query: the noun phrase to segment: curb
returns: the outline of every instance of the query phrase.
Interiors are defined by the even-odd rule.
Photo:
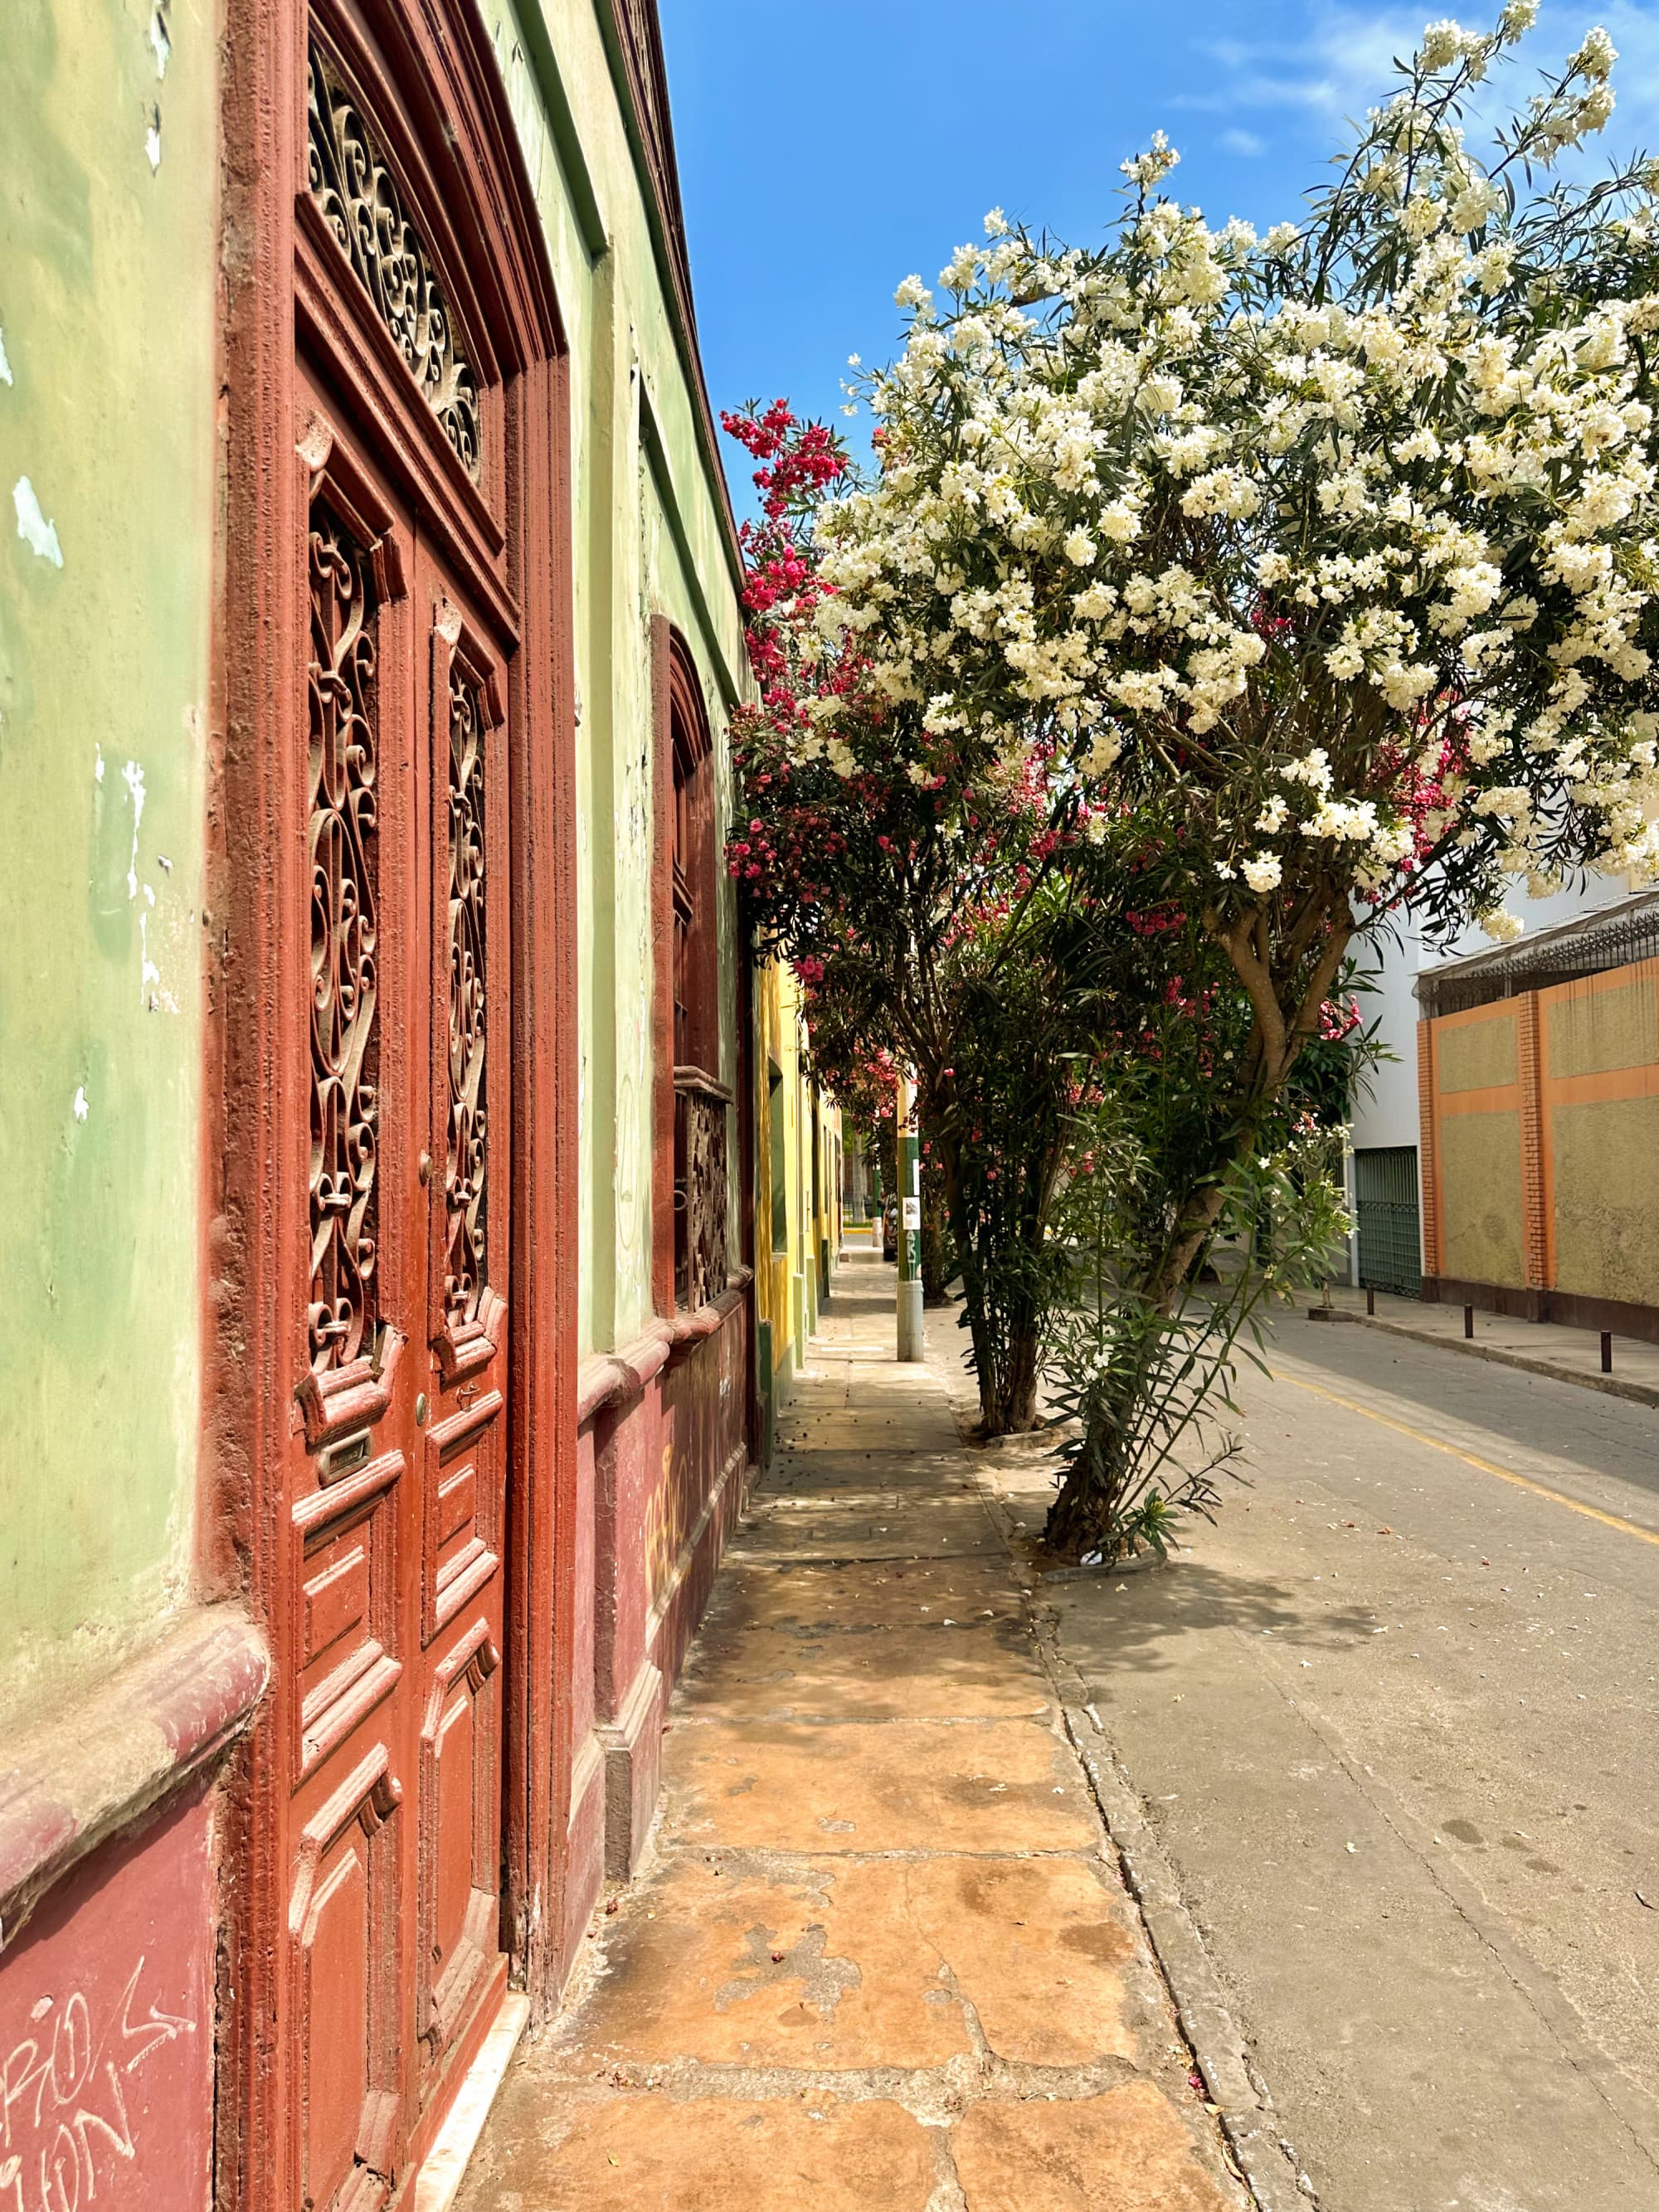
[[[1279,2133],[1271,2096],[1252,2067],[1244,2039],[1231,2014],[1218,1975],[1181,1891],[1176,1875],[1111,1753],[1102,1723],[1086,1697],[1086,1685],[1060,1652],[1054,1617],[1041,1603],[1047,1585],[1123,1570],[1079,1569],[1036,1577],[1021,1552],[1006,1505],[975,1463],[970,1469],[980,1501],[998,1531],[1026,1602],[1028,1626],[1059,1703],[1066,1735],[1084,1769],[1122,1882],[1139,1912],[1153,1957],[1206,2088],[1233,2166],[1256,2212],[1320,2212],[1314,2186]],[[970,1411],[948,1365],[944,1376],[947,1401],[960,1433]],[[930,1346],[927,1363],[938,1370],[941,1363]]]
[[[1408,1324],[1334,1307],[1324,1310],[1322,1318],[1365,1327],[1424,1345],[1500,1364],[1650,1407],[1659,1407],[1659,1388],[1596,1373],[1592,1375],[1540,1358],[1413,1327]]]
[[[1028,1605],[1028,1625],[1058,1698],[1066,1735],[1083,1766],[1126,1890],[1137,1906],[1156,1962],[1237,2169],[1257,2212],[1319,2212],[1312,2182],[1296,2168],[1293,2153],[1279,2135],[1272,2100],[1250,2064],[1245,2044],[1173,1869],[1110,1753],[1101,1722],[1085,1697],[1084,1683],[1060,1654],[1053,1619],[1041,1608],[1042,1582],[1035,1584],[1016,1544],[1005,1505],[974,1471],[982,1504],[998,1528]]]

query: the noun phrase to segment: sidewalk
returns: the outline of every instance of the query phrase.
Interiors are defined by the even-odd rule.
[[[1463,1337],[1463,1308],[1376,1292],[1374,1317],[1366,1316],[1364,1291],[1334,1285],[1328,1293],[1334,1317],[1499,1364],[1543,1375],[1650,1406],[1659,1406],[1659,1346],[1620,1334],[1613,1338],[1612,1374],[1600,1372],[1600,1338],[1597,1332],[1475,1311],[1473,1339]]]
[[[1229,2172],[1218,2128],[1188,2075],[1193,2063],[1113,1856],[1028,1620],[1022,1590],[933,1369],[894,1364],[891,1273],[859,1252],[844,1267],[781,1434],[776,1466],[732,1548],[672,1714],[662,1813],[647,1868],[598,1920],[587,1994],[510,2071],[462,2189],[460,2212],[1237,2212],[1250,2202]]]

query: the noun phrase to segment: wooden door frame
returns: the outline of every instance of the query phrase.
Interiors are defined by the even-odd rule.
[[[305,866],[306,467],[295,414],[296,182],[303,173],[307,25],[367,41],[419,196],[428,240],[498,377],[499,501],[520,637],[507,672],[511,791],[513,1248],[510,1275],[503,1933],[515,1972],[541,2010],[556,1990],[564,1879],[557,1805],[572,1760],[568,1698],[574,1571],[577,1169],[575,805],[568,362],[564,333],[532,191],[493,51],[471,0],[229,0],[223,55],[222,537],[208,827],[206,1105],[203,1170],[205,1389],[197,1565],[205,1588],[243,1597],[282,1656],[291,1644],[281,1528],[299,1355],[290,1326],[295,1194],[307,1190],[308,885]],[[287,1758],[268,1711],[245,1748],[224,1807],[215,2203],[253,2212],[281,2205],[286,2161],[279,2057],[268,2044],[290,1874],[279,1846]],[[371,379],[353,392],[371,437],[378,427]]]

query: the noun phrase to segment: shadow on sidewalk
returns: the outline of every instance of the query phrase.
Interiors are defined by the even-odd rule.
[[[840,1270],[795,1399],[781,1417],[780,1460],[734,1540],[670,1711],[660,1814],[639,1875],[596,1918],[582,1993],[510,2071],[458,2200],[463,2212],[1243,2212],[1238,2189],[1061,1714],[1013,1565],[979,1489],[937,1373],[893,1360],[891,1273],[868,1261]]]

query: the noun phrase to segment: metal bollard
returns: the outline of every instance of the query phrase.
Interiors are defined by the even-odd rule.
[[[1473,1340],[1474,1334],[1474,1309],[1472,1304],[1466,1304],[1463,1310],[1463,1335],[1466,1340]]]
[[[1601,1334],[1601,1371],[1604,1374],[1611,1374],[1613,1370],[1613,1334],[1609,1331],[1602,1331]]]
[[[1366,1286],[1366,1313],[1368,1317],[1375,1317],[1376,1309],[1375,1298],[1376,1295],[1374,1287]]]

